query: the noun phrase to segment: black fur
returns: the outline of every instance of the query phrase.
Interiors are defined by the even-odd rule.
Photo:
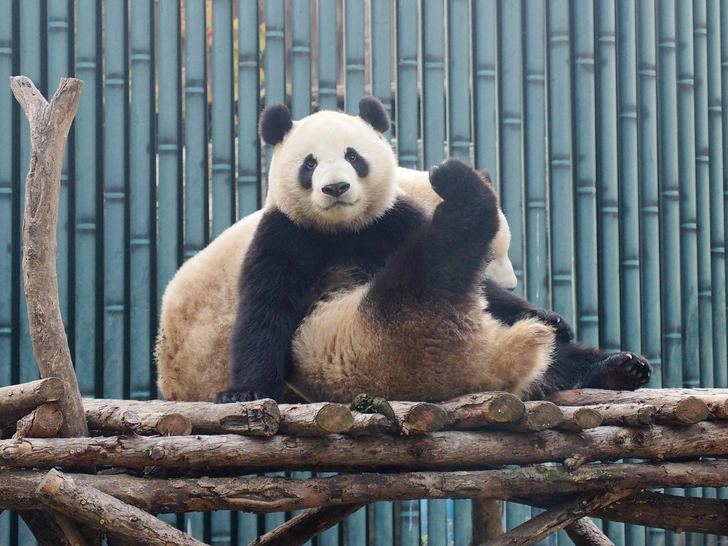
[[[540,382],[531,388],[528,397],[534,399],[543,399],[557,391],[578,388],[597,388],[617,390],[633,390],[647,383],[652,373],[652,367],[646,359],[634,353],[624,352],[610,354],[602,349],[574,342],[575,336],[572,328],[565,319],[555,312],[538,308],[526,300],[499,286],[491,280],[485,280],[484,286],[489,312],[496,318],[506,324],[511,325],[520,320],[532,317],[552,326],[556,332],[556,341],[553,362]]]
[[[270,146],[274,146],[280,143],[291,129],[293,124],[290,111],[284,104],[274,104],[264,109],[260,116],[259,125],[259,133],[263,141]]]
[[[231,340],[231,387],[217,395],[216,403],[243,401],[266,397],[281,400],[287,368],[290,364],[290,346],[295,331],[309,310],[311,295],[322,278],[333,268],[355,268],[370,278],[383,267],[389,256],[402,245],[409,235],[419,230],[426,222],[426,214],[409,199],[401,199],[380,219],[356,232],[325,233],[297,225],[277,209],[270,210],[263,216],[247,254],[240,282],[240,300]]]
[[[359,116],[373,127],[377,132],[384,133],[390,128],[390,120],[381,102],[373,96],[366,96],[361,99],[359,103]]]
[[[316,161],[312,154],[308,154],[308,155],[304,160],[299,169],[299,182],[301,186],[305,189],[311,189],[312,185],[312,177],[317,165]]]

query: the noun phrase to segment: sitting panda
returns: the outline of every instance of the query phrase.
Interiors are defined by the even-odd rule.
[[[643,358],[627,353],[609,356],[599,350],[570,343],[571,329],[563,326],[555,342],[554,315],[536,308],[486,280],[487,310],[481,285],[482,274],[499,228],[499,207],[494,192],[477,173],[458,160],[449,160],[430,171],[430,184],[442,200],[431,217],[396,186],[394,155],[381,134],[390,126],[385,112],[376,99],[362,99],[358,118],[335,112],[320,112],[294,123],[284,105],[273,106],[262,113],[260,129],[264,141],[274,147],[269,199],[247,253],[240,280],[240,298],[231,343],[231,383],[217,395],[216,402],[232,402],[264,397],[280,399],[286,382],[307,400],[349,401],[360,391],[387,398],[438,401],[471,391],[506,390],[530,396],[573,386],[635,388],[648,380],[651,368]],[[556,366],[548,366],[555,353]]]

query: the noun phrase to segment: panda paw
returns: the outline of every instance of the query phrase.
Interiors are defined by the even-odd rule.
[[[256,400],[269,398],[271,397],[264,393],[252,390],[240,389],[231,388],[218,393],[215,398],[214,403],[219,404],[243,402],[248,402]]]
[[[649,382],[653,369],[652,365],[643,357],[637,354],[629,352],[620,352],[604,358],[597,366],[591,376],[588,387],[615,390],[633,390],[642,386]]]
[[[544,323],[554,328],[556,341],[560,343],[572,343],[575,339],[575,333],[572,327],[562,316],[555,312],[548,310],[538,308],[524,313],[523,318],[535,318]]]
[[[431,185],[433,189],[445,202],[452,201],[463,203],[470,203],[479,196],[484,196],[487,189],[480,175],[473,169],[461,160],[454,158],[450,158],[431,168],[429,172]]]

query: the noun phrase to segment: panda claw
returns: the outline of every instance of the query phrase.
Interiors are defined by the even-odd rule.
[[[651,364],[642,356],[626,352],[620,352],[606,357],[596,365],[586,386],[592,388],[600,388],[614,390],[633,390],[645,384],[649,381],[653,369]]]

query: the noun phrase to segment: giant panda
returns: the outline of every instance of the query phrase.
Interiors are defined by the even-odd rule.
[[[635,388],[648,380],[651,368],[646,359],[630,353],[611,354],[572,343],[570,327],[561,330],[558,344],[549,323],[555,318],[495,285],[484,287],[494,313],[483,300],[482,273],[499,227],[499,209],[494,192],[473,170],[457,160],[449,160],[430,171],[430,184],[442,200],[431,217],[396,188],[394,155],[382,135],[390,123],[381,105],[373,99],[362,99],[358,118],[335,112],[320,112],[294,123],[282,104],[264,111],[260,125],[262,140],[274,147],[269,200],[248,251],[240,279],[240,299],[231,342],[231,383],[215,400],[229,402],[270,396],[279,400],[285,381],[307,400],[348,401],[361,391],[385,397],[415,400],[441,400],[467,392],[496,389],[531,395],[572,386]],[[558,365],[548,366],[555,352]]]
[[[155,351],[159,391],[165,398],[178,400],[211,401],[215,393],[227,387],[230,355],[229,340],[235,318],[238,300],[237,281],[243,265],[243,260],[263,214],[264,209],[248,215],[229,227],[200,252],[186,261],[166,287],[162,300],[159,329]],[[516,287],[517,281],[512,264],[508,257],[511,235],[507,221],[499,207],[499,228],[493,240],[484,276],[495,285],[509,290]],[[430,184],[428,172],[396,167],[395,176],[398,187],[417,202],[430,216],[441,200]],[[485,183],[490,183],[488,171],[480,171]]]

